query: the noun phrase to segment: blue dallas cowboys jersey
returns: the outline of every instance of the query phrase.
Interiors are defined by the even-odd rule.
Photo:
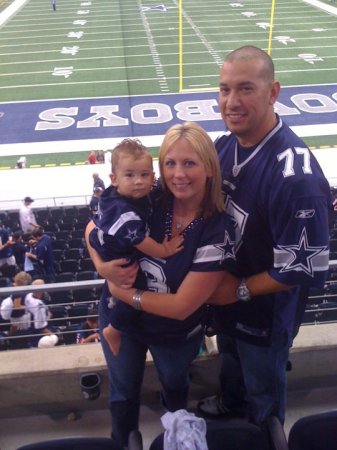
[[[154,258],[144,255],[139,260],[141,268],[147,279],[147,289],[154,292],[167,293],[175,293],[189,271],[207,272],[224,270],[233,266],[234,260],[234,228],[232,219],[225,213],[215,213],[212,217],[205,219],[196,219],[184,231],[184,247],[182,251],[166,259]],[[141,312],[137,319],[137,326],[133,323],[118,326],[123,331],[127,331],[129,335],[133,335],[149,344],[152,343],[172,345],[172,343],[178,343],[201,330],[201,325],[206,319],[206,306],[203,306],[186,319],[182,321],[170,319],[147,313]],[[172,206],[166,207],[165,202],[159,200],[154,203],[154,211],[150,225],[150,236],[158,242],[162,242],[165,235],[171,234],[172,216]]]
[[[303,142],[279,119],[278,124],[248,156],[240,164],[237,138],[232,134],[219,138],[215,143],[219,156],[223,177],[223,185],[227,195],[226,210],[236,220],[236,252],[238,277],[245,277],[265,271],[274,279],[290,286],[298,286],[287,291],[255,297],[249,302],[240,302],[216,311],[216,319],[222,331],[257,344],[267,345],[271,331],[284,329],[288,331],[289,345],[291,345],[294,328],[294,320],[300,288],[312,286],[323,286],[327,276],[329,257],[328,247],[329,243],[328,212],[330,201],[330,188],[316,159]]]
[[[146,197],[140,199],[134,200],[119,195],[114,186],[109,186],[102,194],[100,198],[98,213],[93,219],[97,227],[90,232],[90,243],[98,252],[104,261],[126,257],[130,259],[130,262],[134,262],[139,256],[138,250],[134,246],[142,242],[148,234],[148,222],[151,211],[151,206],[150,199]]]

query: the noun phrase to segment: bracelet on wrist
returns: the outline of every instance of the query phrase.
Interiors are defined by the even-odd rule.
[[[143,290],[136,290],[132,297],[131,306],[135,309],[139,311],[142,311],[142,306],[141,304],[142,296],[144,292]]]

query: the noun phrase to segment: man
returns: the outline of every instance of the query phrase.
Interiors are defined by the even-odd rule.
[[[102,179],[100,178],[98,173],[93,173],[93,193],[96,187],[98,187],[102,188],[103,191],[105,189],[105,185]]]
[[[27,312],[31,313],[32,325],[31,330],[33,334],[37,335],[35,341],[32,337],[32,342],[37,346],[38,341],[42,334],[51,335],[52,331],[48,327],[48,308],[44,301],[46,294],[44,290],[39,290],[32,292],[28,293],[25,298],[25,304]],[[36,279],[30,284],[35,285],[41,285],[45,284],[44,279]]]
[[[38,275],[44,279],[46,283],[51,283],[55,281],[54,260],[52,244],[52,239],[46,234],[44,234],[41,228],[37,228],[32,232],[32,236],[36,243],[33,252],[27,252],[26,256],[31,259],[37,261],[38,265]]]
[[[24,234],[25,233],[30,233],[35,229],[39,227],[36,220],[34,213],[31,207],[31,204],[35,201],[30,197],[28,196],[24,198],[22,206],[20,208],[19,213],[19,217],[21,228]]]
[[[235,276],[227,274],[214,296],[213,302],[234,301],[232,305],[214,309],[215,328],[228,340],[223,359],[230,365],[223,366],[222,393],[221,398],[211,397],[199,402],[199,411],[213,415],[225,415],[240,412],[247,399],[249,419],[259,425],[272,413],[285,422],[286,371],[289,349],[300,322],[305,303],[305,294],[310,286],[323,286],[327,276],[329,257],[328,247],[329,243],[328,214],[331,190],[316,160],[303,141],[296,136],[274,111],[274,105],[280,92],[280,83],[274,79],[274,68],[272,60],[264,51],[252,46],[245,46],[230,53],[226,58],[220,72],[219,105],[222,117],[231,134],[220,137],[216,142],[223,175],[223,183],[226,194],[226,210],[235,218],[237,225],[237,242],[236,246],[237,270]]]
[[[92,216],[94,216],[98,211],[99,200],[103,190],[101,187],[98,186],[94,188],[93,196],[92,197],[89,206]]]
[[[13,253],[13,238],[11,230],[7,227],[0,224],[0,267],[5,266],[15,266],[16,262],[15,257]]]

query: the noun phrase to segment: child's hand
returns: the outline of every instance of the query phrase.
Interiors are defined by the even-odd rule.
[[[179,252],[183,249],[183,245],[182,245],[184,240],[183,236],[179,235],[174,237],[172,237],[170,241],[167,235],[165,237],[162,244],[164,245],[165,249],[167,252],[167,256],[171,256]]]

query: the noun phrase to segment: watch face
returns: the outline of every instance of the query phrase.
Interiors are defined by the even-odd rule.
[[[242,284],[238,287],[237,292],[237,296],[239,300],[245,301],[249,301],[251,297],[250,292],[246,285],[244,284]]]

